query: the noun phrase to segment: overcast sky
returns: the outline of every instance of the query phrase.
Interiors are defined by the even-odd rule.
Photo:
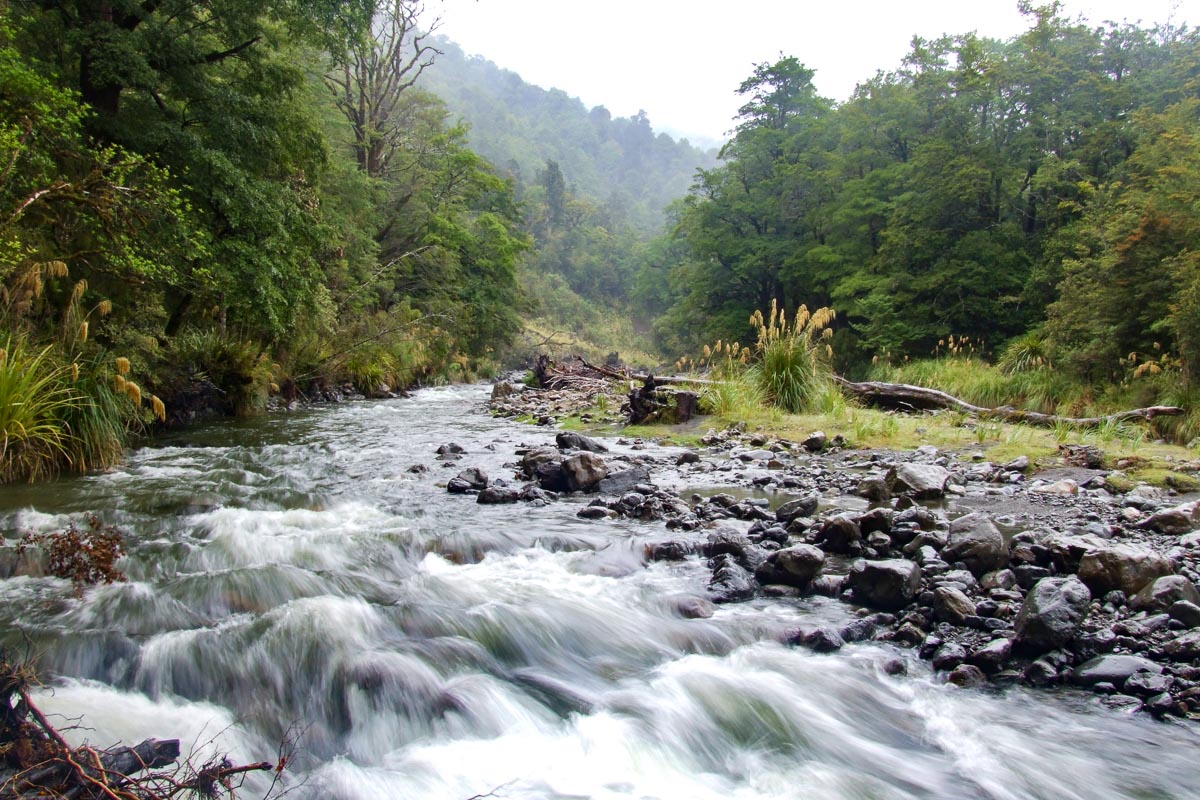
[[[898,66],[914,34],[928,38],[971,31],[1006,40],[1029,27],[1011,0],[720,0],[426,0],[426,17],[441,16],[440,32],[458,43],[469,54],[481,55],[537,85],[562,89],[590,106],[604,105],[616,116],[629,116],[644,108],[656,130],[694,138],[723,139],[741,102],[734,92],[756,64],[792,54],[816,72],[815,83],[821,95],[846,100],[858,82]],[[1065,0],[1067,16],[1084,15],[1089,21],[1122,20],[1152,23],[1200,23],[1200,0]]]

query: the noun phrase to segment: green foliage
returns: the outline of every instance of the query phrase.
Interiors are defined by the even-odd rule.
[[[32,480],[54,473],[64,462],[69,463],[75,439],[62,423],[67,412],[87,401],[71,387],[71,369],[55,362],[52,346],[32,350],[25,338],[10,336],[4,340],[0,353],[0,451],[0,483],[24,479]]]
[[[208,380],[220,390],[226,402],[228,413],[242,415],[260,413],[265,410],[266,402],[274,376],[274,366],[259,344],[252,340],[217,328],[188,328],[172,339],[164,357],[169,369],[164,371],[165,381],[185,383],[192,380]]]
[[[818,397],[824,396],[831,381],[830,363],[832,352],[827,340],[832,332],[828,327],[835,315],[830,308],[821,308],[811,314],[802,305],[790,323],[784,313],[772,303],[769,317],[757,310],[751,321],[758,331],[756,347],[757,358],[751,370],[754,379],[772,404],[791,413],[813,410]]]

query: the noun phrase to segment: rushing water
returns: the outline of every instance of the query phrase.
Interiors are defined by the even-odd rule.
[[[700,563],[642,564],[644,542],[665,535],[661,524],[578,521],[572,500],[545,507],[483,506],[445,491],[443,483],[467,465],[509,478],[517,446],[551,441],[551,433],[487,417],[480,386],[421,391],[411,399],[365,403],[192,430],[134,452],[125,467],[107,474],[0,491],[6,536],[27,528],[49,529],[91,509],[127,530],[129,582],[96,588],[76,599],[64,580],[20,577],[0,581],[0,639],[60,677],[39,699],[45,710],[84,721],[71,735],[104,746],[154,735],[179,737],[199,752],[226,750],[241,762],[275,759],[279,740],[302,728],[301,751],[288,770],[302,797],[461,800],[483,794],[513,798],[1047,798],[1200,798],[1200,737],[1194,727],[1106,709],[1091,694],[963,690],[941,684],[906,651],[864,643],[824,656],[777,643],[800,620],[847,618],[851,610],[828,599],[761,601],[720,607],[711,619],[684,619],[680,599],[703,595],[707,572]],[[468,449],[462,460],[445,466],[433,454],[438,445],[452,440]],[[909,660],[909,676],[888,677],[880,665],[899,655]]]

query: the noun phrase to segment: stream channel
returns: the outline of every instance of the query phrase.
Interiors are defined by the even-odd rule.
[[[910,651],[868,642],[823,655],[778,643],[799,621],[849,619],[854,609],[829,598],[765,599],[720,606],[708,620],[680,616],[681,598],[704,596],[708,572],[700,561],[644,564],[643,545],[666,534],[661,523],[579,520],[574,513],[587,501],[569,498],[539,509],[525,504],[485,506],[445,490],[445,482],[467,466],[509,479],[518,446],[551,443],[555,432],[492,418],[486,413],[487,386],[426,389],[407,399],[360,403],[201,426],[154,441],[112,472],[36,485],[0,487],[0,513],[10,546],[24,529],[58,529],[89,510],[126,530],[128,582],[93,588],[77,599],[65,580],[16,576],[0,581],[0,643],[33,654],[52,680],[38,701],[63,726],[82,716],[71,737],[104,747],[154,736],[179,738],[202,754],[217,748],[239,762],[274,761],[280,740],[299,727],[304,735],[288,772],[300,798],[461,800],[482,795],[511,798],[665,798],[689,800],[744,798],[1047,798],[1200,798],[1200,737],[1195,726],[1105,708],[1091,692],[961,689],[943,684]],[[461,460],[444,465],[433,451],[449,441],[467,449]],[[887,676],[881,666],[898,655],[908,663],[908,675]]]

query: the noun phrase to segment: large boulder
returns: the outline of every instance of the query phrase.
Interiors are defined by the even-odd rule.
[[[962,562],[975,576],[981,576],[989,572],[1005,568],[1009,561],[1009,553],[1001,532],[987,515],[978,512],[959,517],[952,522],[946,546],[942,550],[942,559],[949,563]]]
[[[619,470],[614,470],[610,467],[609,473],[595,487],[598,492],[608,495],[624,494],[633,490],[637,485],[649,483],[651,479],[650,472],[646,467],[639,465],[632,465],[625,469]]]
[[[1184,601],[1200,606],[1200,592],[1190,580],[1180,575],[1170,575],[1159,578],[1148,584],[1131,599],[1131,604],[1135,609],[1151,611],[1167,611],[1175,602]]]
[[[823,568],[825,557],[824,553],[816,547],[806,544],[799,544],[772,552],[756,571],[755,575],[761,584],[780,584],[807,589]]]
[[[853,564],[849,572],[848,585],[853,590],[855,601],[861,604],[888,611],[898,610],[911,603],[920,587],[921,579],[921,568],[913,562],[902,559],[871,561],[860,559]]]
[[[561,468],[569,491],[587,491],[594,490],[601,481],[610,473],[605,461],[594,453],[587,451],[583,451],[567,457],[562,461]]]
[[[1113,590],[1121,590],[1131,597],[1156,579],[1174,573],[1168,559],[1148,548],[1133,545],[1119,544],[1091,550],[1080,559],[1078,571],[1079,578],[1098,596]]]
[[[1063,578],[1043,578],[1028,592],[1015,621],[1016,645],[1027,651],[1044,652],[1064,646],[1073,638],[1086,614],[1091,600],[1091,593],[1086,585],[1073,576]]]
[[[1138,656],[1118,654],[1108,654],[1095,657],[1082,664],[1073,671],[1072,678],[1075,683],[1086,686],[1090,686],[1100,683],[1109,683],[1120,688],[1131,675],[1143,672],[1161,674],[1163,670],[1162,666],[1148,659]]]
[[[918,499],[931,499],[943,496],[951,475],[944,467],[930,464],[905,463],[891,468],[888,472],[886,480],[892,494],[904,495]]]
[[[1153,530],[1170,535],[1181,535],[1200,527],[1200,500],[1158,511],[1142,522],[1139,527]]]
[[[1191,630],[1167,642],[1162,648],[1164,653],[1175,660],[1186,661],[1200,658],[1200,630]]]

